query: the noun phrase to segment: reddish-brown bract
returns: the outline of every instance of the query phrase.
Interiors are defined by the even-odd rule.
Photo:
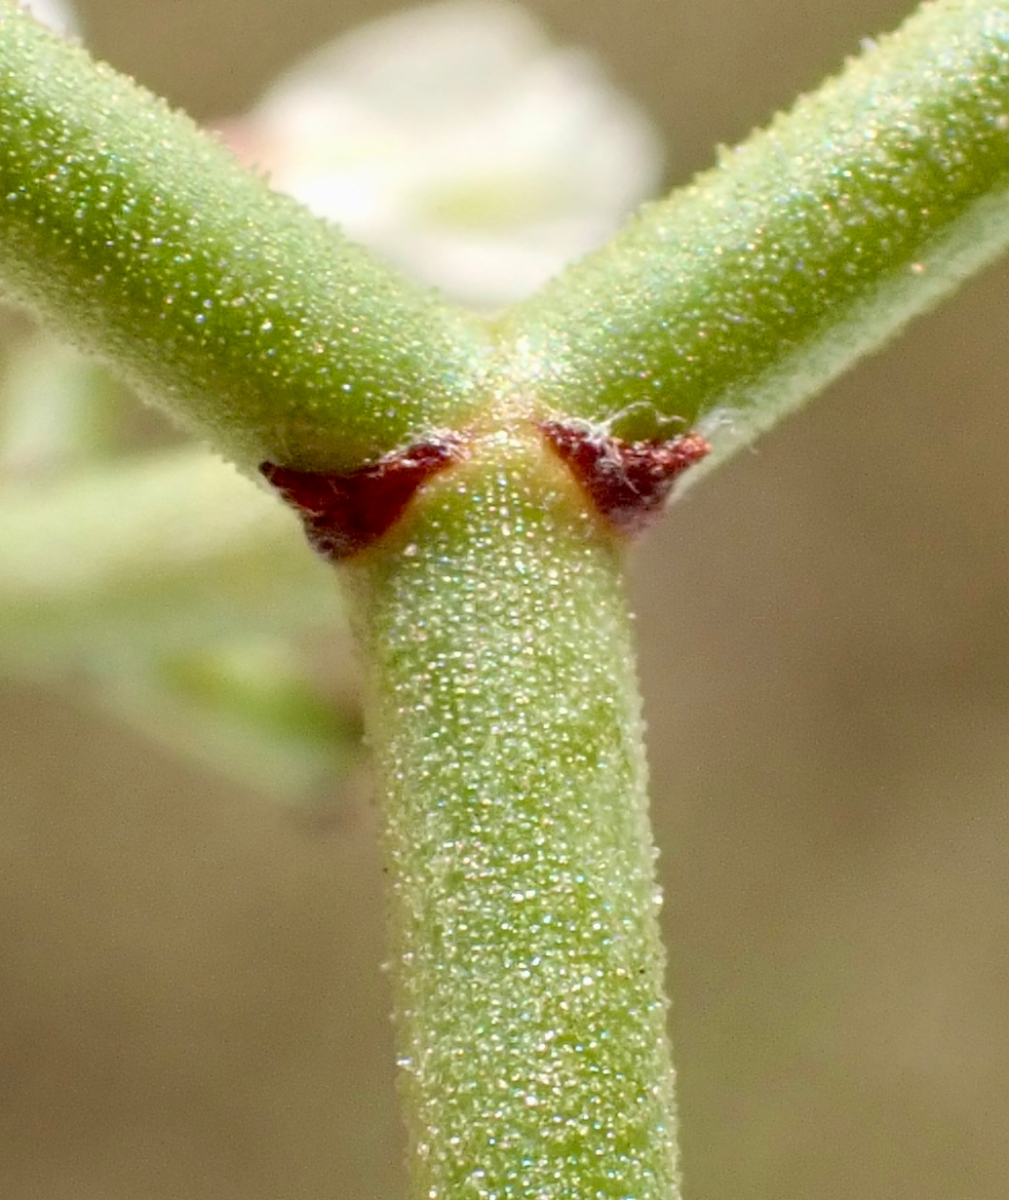
[[[437,472],[460,457],[459,441],[446,436],[436,441],[418,443],[404,450],[389,454],[375,463],[344,474],[307,472],[268,463],[260,464],[260,471],[301,516],[309,542],[316,551],[332,561],[345,559],[365,549],[386,532],[403,513],[418,488]]]
[[[687,433],[668,439],[627,442],[584,426],[548,421],[539,425],[547,441],[571,470],[597,509],[617,530],[626,535],[638,534],[658,516],[676,479],[685,469],[704,458],[711,450],[710,444],[698,433]]]
[[[449,435],[387,455],[377,462],[346,473],[308,472],[264,462],[259,470],[300,515],[311,546],[330,561],[344,560],[368,547],[390,529],[402,515],[418,489],[435,474],[462,457],[461,439]],[[688,433],[667,439],[627,442],[581,425],[549,421],[538,426],[550,446],[567,465],[599,513],[618,531],[629,536],[642,531],[659,513],[678,475],[709,453],[710,445],[700,434]]]

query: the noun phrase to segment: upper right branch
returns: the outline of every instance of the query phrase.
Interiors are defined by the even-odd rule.
[[[630,440],[655,436],[656,419],[702,425],[715,446],[703,470],[768,427],[998,254],[1009,241],[1009,2],[1005,0],[939,0],[920,9],[896,32],[868,47],[838,75],[732,152],[688,187],[649,207],[607,247],[572,268],[529,302],[505,315],[501,328],[512,348],[511,371],[516,379],[532,386],[549,410],[607,426],[609,431]]]

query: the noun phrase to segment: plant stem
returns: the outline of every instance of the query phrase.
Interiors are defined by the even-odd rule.
[[[488,364],[486,328],[402,283],[336,234],[250,176],[184,119],[0,0],[0,281],[84,346],[102,354],[242,464],[347,473],[387,451],[450,429],[469,453],[424,485],[401,523],[348,567],[370,679],[369,726],[385,791],[396,1007],[418,1194],[429,1200],[668,1200],[677,1193],[672,1089],[638,695],[616,543],[527,417],[477,412],[492,374],[543,416],[605,424],[621,438],[652,438],[663,424],[724,418],[710,464],[778,418],[1001,249],[1009,237],[1009,0],[939,0],[691,187],[653,208],[612,245],[498,323],[499,358]],[[73,591],[70,549],[59,563]],[[149,523],[133,539],[152,545]]]
[[[42,27],[10,0],[0,0],[0,285],[80,347],[109,358],[134,386],[247,468],[266,460],[307,468],[340,470],[379,455],[457,416],[464,404],[483,326],[386,269],[339,233],[244,169],[225,148],[143,89]]]
[[[868,45],[842,72],[735,150],[720,152],[719,165],[644,213],[602,251],[576,265],[506,320],[504,332],[515,340],[516,370],[527,370],[544,402],[567,414],[607,424],[625,438],[651,437],[657,415],[706,428],[715,452],[686,478],[692,484],[736,447],[746,444],[1002,251],[1009,242],[1009,2],[1005,0],[942,0],[922,7],[898,31]]]
[[[349,571],[371,681],[367,720],[387,806],[386,854],[391,877],[392,953],[399,1043],[417,1196],[451,1200],[458,1197],[669,1200],[677,1194],[671,1066],[666,1038],[654,855],[647,819],[640,707],[618,550],[567,473],[531,425],[475,436],[468,461],[434,478],[391,538]]]

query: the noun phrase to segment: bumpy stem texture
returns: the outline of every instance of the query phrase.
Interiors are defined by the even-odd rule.
[[[374,262],[363,250],[246,171],[228,151],[141,88],[38,25],[10,0],[0,0],[0,291],[27,303],[76,344],[110,358],[134,385],[237,461],[252,467],[265,460],[318,469],[354,466],[438,426],[463,408],[480,326]]]
[[[391,541],[354,571],[363,640],[374,672],[368,726],[387,798],[387,853],[392,882],[392,936],[398,1034],[418,1196],[438,1200],[516,1197],[541,1200],[669,1200],[677,1195],[671,1065],[667,1046],[652,844],[647,822],[639,700],[617,552],[565,470],[530,428],[528,436],[501,433],[477,440],[471,460],[435,478]]]
[[[701,426],[712,438],[714,453],[686,478],[691,484],[734,449],[769,426],[1003,250],[1009,241],[1009,2],[1005,0],[943,0],[923,7],[896,32],[869,45],[844,71],[734,151],[722,150],[717,167],[645,212],[601,252],[577,265],[507,321],[506,329],[515,339],[516,372],[526,371],[543,399],[561,412],[603,423],[624,437],[649,436],[657,415]]]

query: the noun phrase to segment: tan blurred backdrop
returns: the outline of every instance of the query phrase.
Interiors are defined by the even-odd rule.
[[[1009,269],[1000,266],[690,496],[638,555],[634,575],[651,740],[689,1200],[1003,1200],[1009,1192],[1009,642],[1009,491]],[[6,688],[0,699],[0,1193],[11,1200],[389,1200],[404,1192],[382,956],[382,894],[372,812],[366,808],[322,834],[40,691]],[[857,50],[860,38],[893,26],[911,6],[897,0],[536,0],[556,33],[594,48],[669,133],[672,181],[681,180]],[[364,17],[396,6],[367,0],[79,0],[87,38],[96,52],[202,118],[242,109],[283,63]]]

